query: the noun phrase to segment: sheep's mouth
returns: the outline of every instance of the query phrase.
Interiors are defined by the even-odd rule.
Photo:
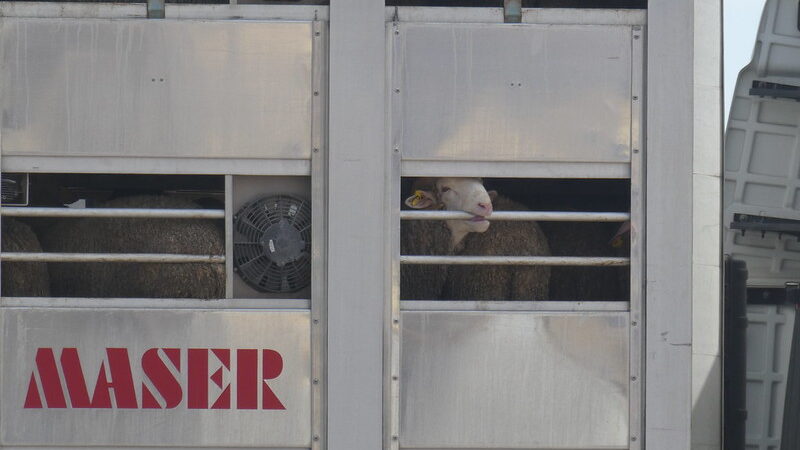
[[[484,222],[489,221],[483,216],[475,215],[470,219],[468,220],[471,222]]]

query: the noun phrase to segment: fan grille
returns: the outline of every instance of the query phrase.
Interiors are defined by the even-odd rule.
[[[295,292],[310,285],[311,265],[310,249],[311,245],[311,209],[308,201],[291,195],[277,195],[263,198],[247,203],[234,215],[234,268],[241,278],[250,286],[260,292],[275,293],[284,293]]]

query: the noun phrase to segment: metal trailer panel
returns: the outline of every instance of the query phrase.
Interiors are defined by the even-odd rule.
[[[631,35],[629,26],[619,26],[459,24],[400,24],[398,48],[403,69],[394,92],[403,92],[402,128],[403,158],[409,160],[536,161],[582,162],[629,162],[631,138]]]
[[[1,445],[80,446],[181,446],[311,447],[310,315],[308,311],[230,311],[190,310],[3,308],[0,312],[2,327],[2,394],[0,440]],[[260,399],[257,409],[234,409],[242,405],[237,399],[242,388],[243,360],[238,358],[236,349],[276,350],[282,357],[283,368],[277,377],[261,372],[264,382],[256,378],[255,385],[267,384],[286,410],[264,410]],[[171,409],[145,409],[144,390],[154,393],[159,406],[165,406],[164,384],[156,385],[153,371],[144,372],[142,356],[150,348],[171,348],[180,351],[179,367],[168,361],[169,355],[160,356],[163,365],[181,385],[180,402]],[[62,357],[64,348],[77,348],[81,371],[93,402],[98,397],[93,391],[103,366],[111,371],[110,383],[114,384],[112,408],[75,408],[80,397],[68,378],[70,370]],[[39,348],[53,348],[55,359],[62,364],[58,372],[68,399],[65,408],[55,408],[37,387],[48,379],[44,371],[36,369],[35,359]],[[124,408],[120,394],[124,380],[115,378],[115,373],[123,373],[119,361],[106,356],[106,348],[126,349],[131,365],[136,408]],[[186,383],[198,378],[208,389],[208,407],[223,394],[223,386],[230,390],[231,409],[198,409],[188,405],[194,389]],[[230,349],[229,370],[225,370],[224,357],[209,350],[207,371],[194,373],[187,356],[189,349]],[[24,408],[30,381],[35,384],[44,408]],[[217,369],[221,369],[219,383],[214,382]]]
[[[628,448],[629,406],[629,313],[528,313],[407,311],[402,313],[401,429],[400,446],[406,448],[484,448],[567,449]]]
[[[645,399],[644,448],[651,450],[687,450],[691,448],[692,392],[692,285],[693,231],[692,212],[694,199],[692,190],[694,114],[694,5],[697,0],[649,0],[648,5],[647,43],[646,140],[646,217],[647,223],[645,265],[646,269],[645,314]]]
[[[385,212],[386,170],[385,141],[385,42],[384,3],[373,0],[335,0],[330,8],[329,81],[328,225],[327,268],[327,341],[328,355],[336,355],[327,360],[327,448],[331,450],[374,450],[383,446],[384,333],[387,326],[387,289],[385,278],[388,268],[383,245],[387,240],[389,224]]]
[[[0,78],[4,94],[0,99],[3,156],[106,156],[306,159],[310,157],[312,101],[312,23],[303,22],[207,21],[1,18],[0,25]]]

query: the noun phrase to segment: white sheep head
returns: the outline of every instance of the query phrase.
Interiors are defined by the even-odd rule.
[[[446,221],[452,236],[452,245],[454,249],[464,238],[470,232],[482,233],[488,230],[490,223],[487,219],[493,212],[492,201],[498,193],[494,191],[487,191],[480,178],[427,178],[417,180],[414,185],[414,193],[405,200],[405,204],[411,208],[432,210],[437,209],[466,212],[473,215],[471,219],[450,220]]]

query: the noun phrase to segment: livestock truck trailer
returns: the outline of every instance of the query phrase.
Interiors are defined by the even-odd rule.
[[[0,2],[0,165],[2,169],[2,296],[0,300],[0,445],[4,448],[239,448],[360,450],[375,449],[722,449],[721,293],[721,1],[715,0],[545,1],[518,2],[337,0],[333,2],[232,2],[221,4],[176,3]]]

